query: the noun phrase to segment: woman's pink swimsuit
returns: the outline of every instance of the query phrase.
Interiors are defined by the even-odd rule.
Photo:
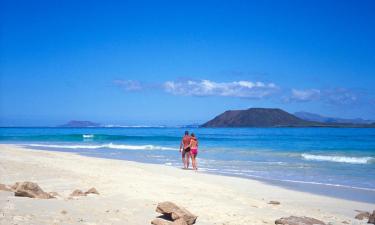
[[[191,148],[190,154],[191,153],[193,155],[197,155],[198,151],[198,149],[196,148]]]

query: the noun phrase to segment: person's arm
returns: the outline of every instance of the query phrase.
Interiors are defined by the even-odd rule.
[[[180,147],[179,151],[182,152],[183,144],[183,140],[181,140]]]
[[[185,147],[188,148],[192,146],[192,142],[193,140],[191,138],[189,145]]]

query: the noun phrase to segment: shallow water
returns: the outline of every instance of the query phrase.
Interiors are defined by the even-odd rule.
[[[279,184],[284,184],[291,188],[302,186],[309,190],[320,189],[307,187],[320,187],[329,189],[339,187],[344,194],[351,195],[360,191],[367,194],[359,200],[367,199],[366,201],[375,203],[375,129],[337,128],[217,128],[213,129],[203,128],[190,129],[197,135],[199,142],[199,167],[201,171],[226,175],[260,179]],[[60,151],[75,152],[85,155],[97,157],[122,159],[150,163],[163,164],[176,167],[181,167],[181,161],[178,149],[182,135],[185,129],[179,128],[0,128],[0,143],[11,143],[33,148]]]

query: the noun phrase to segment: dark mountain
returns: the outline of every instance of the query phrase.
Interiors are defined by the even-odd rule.
[[[256,108],[251,108],[246,110],[230,110],[223,113],[211,120],[202,125],[202,127],[301,127],[316,126],[320,126],[320,123],[308,121],[299,118],[291,114],[280,109]]]
[[[301,111],[302,112],[298,112],[294,113],[294,115],[304,120],[316,122],[327,123],[338,123],[349,124],[347,123],[354,124],[370,124],[375,122],[375,121],[369,120],[365,120],[360,118],[354,119],[345,119],[341,118],[327,117],[317,114]]]
[[[245,110],[230,110],[223,113],[211,120],[202,125],[201,127],[330,127],[353,128],[375,128],[375,123],[351,123],[346,120],[335,120],[336,122],[332,122],[332,120],[324,120],[324,117],[314,114],[310,115],[310,119],[314,119],[314,121],[310,121],[303,119],[284,111],[280,109],[260,108],[252,108]]]
[[[72,120],[65,124],[58,126],[61,127],[97,127],[101,125],[99,123],[95,123],[90,121],[80,121]]]

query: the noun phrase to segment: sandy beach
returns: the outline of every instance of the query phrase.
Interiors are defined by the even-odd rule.
[[[309,216],[323,221],[327,224],[366,224],[367,220],[355,220],[356,210],[371,211],[375,208],[374,204],[339,199],[291,190],[254,180],[232,177],[213,175],[161,165],[145,164],[128,161],[87,157],[71,153],[56,152],[26,149],[12,145],[0,145],[0,183],[11,185],[16,182],[25,181],[36,182],[45,192],[57,192],[61,195],[55,199],[36,199],[21,197],[15,197],[13,192],[0,191],[0,224],[134,224],[149,224],[152,219],[159,215],[155,210],[157,203],[164,201],[171,201],[186,208],[198,216],[197,224],[224,224],[228,225],[249,224],[274,224],[275,220],[281,217],[296,216]],[[74,189],[86,190],[94,186],[99,191],[101,195],[90,195],[71,199],[67,198]],[[280,205],[267,204],[270,201],[280,201]]]

